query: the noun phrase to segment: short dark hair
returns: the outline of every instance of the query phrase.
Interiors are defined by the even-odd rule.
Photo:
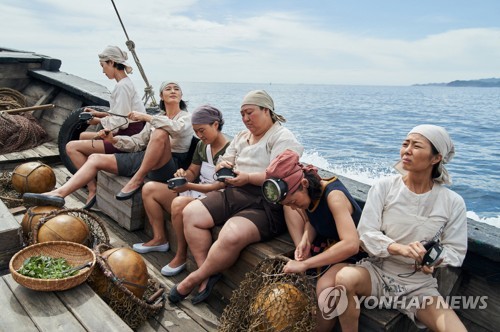
[[[308,192],[309,198],[310,196],[311,201],[315,201],[319,199],[320,199],[322,192],[321,184],[321,180],[313,171],[304,173],[305,180],[306,179],[309,183]],[[300,184],[298,190],[300,190],[303,188],[302,184]]]
[[[433,165],[432,174],[432,179],[438,178],[441,174],[441,173],[439,170],[439,166],[440,162]],[[431,147],[431,151],[433,156],[435,156],[439,155],[439,153],[435,146],[431,143],[430,142]]]
[[[125,65],[124,65],[120,63],[114,62],[113,67],[117,68],[119,70],[125,70]],[[105,62],[109,64],[111,60],[108,60]]]
[[[184,111],[187,111],[187,102],[186,102],[183,100],[181,100],[179,104],[180,109]],[[161,110],[165,111],[165,105],[163,100],[160,100],[159,106]]]

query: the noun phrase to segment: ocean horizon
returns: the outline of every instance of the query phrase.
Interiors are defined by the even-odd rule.
[[[200,83],[179,81],[190,112],[202,104],[210,104],[221,110],[225,118],[224,132],[232,137],[244,128],[240,114],[240,104],[243,97],[250,90],[265,89],[273,97],[276,112],[288,119],[284,125],[294,133],[306,149],[301,160],[332,172],[370,185],[380,178],[396,174],[393,166],[399,159],[399,148],[408,131],[417,125],[427,123],[444,126],[453,138],[456,150],[455,158],[446,166],[454,181],[450,188],[460,194],[465,200],[469,218],[500,227],[500,169],[500,136],[496,127],[500,113],[500,88],[429,86],[376,86],[251,83]],[[152,82],[157,103],[160,82]],[[139,93],[143,94],[144,83],[134,81]],[[114,86],[114,81],[100,82],[111,90]]]

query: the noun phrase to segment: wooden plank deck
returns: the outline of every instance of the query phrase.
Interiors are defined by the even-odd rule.
[[[219,312],[207,304],[193,306],[190,301],[184,301],[179,305],[171,305],[167,302],[164,308],[157,317],[152,318],[139,327],[137,331],[145,332],[154,331],[187,331],[194,332],[213,331],[217,330]],[[110,237],[110,244],[115,247],[130,247],[133,243],[145,241],[149,237],[142,231],[131,232],[121,226],[105,214],[96,209],[91,212],[101,216]],[[167,253],[150,253],[143,256],[148,267],[149,274],[169,290],[172,286],[186,276],[187,272],[173,278],[166,278],[160,274],[161,267],[165,265],[173,258],[174,254],[171,251]],[[86,198],[86,191],[82,189],[66,198],[66,208],[81,208]],[[51,165],[56,175],[57,186],[62,185],[71,174],[66,169],[63,165]],[[12,296],[4,298],[9,291],[4,288],[0,288],[1,296],[0,304],[3,308],[4,303],[13,302]],[[8,318],[16,324],[22,323],[26,318],[22,313],[22,317],[16,315]],[[10,274],[5,270],[1,273],[5,274],[2,278],[8,280],[22,289],[29,291],[12,280]],[[82,329],[75,325],[67,329],[69,323],[64,323],[65,331],[78,331]],[[13,216],[19,224],[24,215],[21,211]],[[30,292],[32,297],[46,297],[42,292]],[[14,301],[20,305],[27,301],[26,296]],[[57,298],[61,301],[71,302],[69,298],[60,299],[61,295],[57,292]],[[26,304],[35,307],[47,305],[39,302],[32,304]],[[69,306],[66,313],[57,313],[62,315],[76,316],[70,312]],[[0,331],[16,331],[16,329],[4,329],[0,322]],[[82,331],[96,331],[102,328],[89,328]],[[11,310],[18,312],[19,307],[15,306]],[[41,330],[36,329],[32,331],[50,331],[45,328]],[[23,330],[30,331],[29,327]],[[31,325],[36,326],[32,320]],[[116,331],[127,331],[125,329]],[[19,328],[24,325],[18,325]],[[8,168],[12,168],[11,164]]]
[[[85,283],[69,290],[58,292],[40,292],[28,289],[15,282],[10,274],[1,277],[0,284],[0,304],[2,308],[2,319],[0,319],[0,331],[41,331],[45,332],[60,331],[114,331],[118,332],[125,331],[132,331],[122,319],[112,311],[102,299]]]

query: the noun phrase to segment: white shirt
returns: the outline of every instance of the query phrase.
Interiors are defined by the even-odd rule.
[[[231,142],[221,159],[230,162],[235,166],[234,169],[248,173],[259,172],[264,172],[274,158],[287,149],[293,150],[302,156],[304,148],[297,140],[293,133],[288,129],[282,126],[279,122],[275,122],[273,125],[257,143],[250,145],[249,142],[251,135],[250,131],[246,130],[241,131]]]
[[[467,249],[467,222],[465,202],[460,195],[441,185],[434,183],[432,191],[422,194],[416,194],[409,190],[404,183],[400,174],[395,176],[381,179],[370,189],[367,198],[358,227],[358,231],[363,249],[373,256],[385,258],[390,257],[387,247],[394,242],[406,245],[412,242],[432,239],[441,226],[445,224],[441,237],[441,242],[444,248],[443,254],[444,262],[439,266],[460,266],[464,260]],[[401,222],[394,225],[384,225],[384,214],[392,216],[401,215]],[[418,220],[410,223],[405,222],[406,217],[410,220]],[[391,258],[403,261],[401,257],[395,256]]]
[[[118,81],[110,97],[110,107],[109,112],[126,116],[133,111],[146,113],[145,107],[142,102],[131,79],[128,76]],[[128,127],[127,119],[122,117],[110,115],[101,119],[101,123],[104,128],[111,129],[121,126],[113,131],[115,133],[120,129],[125,129]],[[128,122],[135,122],[129,120]]]

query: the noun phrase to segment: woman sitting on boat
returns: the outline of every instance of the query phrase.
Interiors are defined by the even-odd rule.
[[[131,79],[126,75],[132,73],[132,68],[127,62],[128,57],[126,53],[116,46],[108,46],[98,55],[100,64],[103,72],[109,79],[114,79],[117,83],[110,96],[110,105],[109,112],[103,112],[95,110],[91,108],[85,108],[83,112],[90,112],[94,117],[86,122],[91,125],[102,125],[103,128],[112,132],[113,136],[122,135],[130,136],[138,133],[144,128],[144,122],[140,121],[135,121],[127,119],[127,115],[132,112],[146,113],[145,107],[140,98]],[[95,132],[81,132],[80,139],[71,141],[66,144],[66,151],[74,166],[78,169],[85,163],[89,155],[93,153],[103,153],[110,154],[120,152],[111,142],[99,139],[95,140]]]
[[[316,285],[318,295],[326,288],[334,286],[333,272],[329,267],[334,264],[349,260],[354,264],[359,248],[359,239],[356,229],[361,213],[361,209],[342,182],[336,177],[323,179],[319,176],[317,168],[311,165],[304,165],[299,162],[299,156],[295,151],[287,150],[274,159],[266,170],[266,179],[262,186],[262,192],[265,199],[271,203],[278,203],[285,206],[285,213],[288,229],[296,246],[295,255],[295,260],[289,260],[282,271],[288,273],[302,273],[314,268],[320,270],[325,267]]]
[[[334,267],[336,271],[335,284],[337,289],[344,288],[348,299],[346,310],[338,317],[343,331],[357,331],[360,311],[356,306],[353,296],[371,296],[384,297],[384,301],[398,301],[393,303],[397,309],[405,314],[420,327],[425,326],[434,331],[465,331],[466,329],[454,311],[446,305],[437,288],[437,281],[432,275],[436,266],[461,266],[467,250],[467,221],[465,204],[463,198],[443,185],[451,183],[445,164],[449,162],[454,155],[454,146],[445,128],[433,125],[419,125],[409,132],[400,149],[401,161],[395,166],[402,174],[382,179],[370,189],[362,214],[358,228],[362,248],[371,256],[357,264],[343,267],[339,264]],[[323,330],[329,330],[335,321],[330,319],[323,321]],[[327,312],[332,308],[324,308],[330,303],[319,300],[320,311]]]
[[[133,120],[147,122],[141,132],[132,136],[116,136],[104,130],[100,130],[97,135],[127,153],[103,154],[91,154],[87,160],[77,172],[62,186],[50,192],[41,194],[27,193],[23,195],[24,202],[34,205],[43,205],[64,206],[64,197],[87,185],[89,192],[87,202],[84,208],[89,210],[96,201],[96,177],[99,171],[103,170],[115,174],[132,178],[122,190],[115,196],[121,200],[128,199],[141,189],[144,180],[146,176],[151,180],[165,182],[172,177],[178,168],[177,164],[184,164],[193,135],[190,119],[191,115],[187,112],[185,103],[182,99],[182,93],[178,84],[171,82],[164,82],[160,89],[160,96],[164,104],[160,105],[165,114],[155,115],[133,112],[127,116]]]
[[[140,253],[155,251],[165,252],[169,250],[168,238],[166,233],[163,213],[166,211],[170,214],[176,237],[177,249],[175,257],[165,266],[161,270],[162,275],[173,276],[181,272],[186,267],[187,251],[187,245],[184,234],[182,212],[185,206],[191,201],[205,197],[208,192],[225,188],[225,183],[214,180],[215,170],[215,163],[224,153],[230,142],[222,132],[224,121],[222,114],[218,109],[209,105],[204,105],[199,107],[193,112],[191,122],[195,133],[200,138],[192,159],[192,163],[187,170],[179,168],[173,176],[185,178],[188,182],[178,187],[171,188],[165,183],[151,181],[145,184],[142,190],[142,197],[148,220],[152,227],[153,233],[153,239],[145,243],[138,243],[133,245],[133,250]]]
[[[275,113],[273,100],[264,90],[256,90],[248,93],[242,101],[240,114],[247,129],[239,133],[231,142],[216,169],[231,168],[236,176],[224,179],[228,187],[223,191],[211,191],[203,200],[194,200],[185,207],[183,213],[184,229],[187,242],[199,268],[190,274],[180,283],[172,287],[168,297],[171,303],[178,303],[186,297],[198,286],[198,294],[191,299],[193,305],[205,300],[210,294],[215,284],[221,277],[220,273],[234,264],[243,248],[250,244],[271,238],[285,231],[286,227],[282,206],[268,203],[262,197],[260,188],[265,178],[265,169],[275,157],[288,148],[300,154],[304,151],[291,131],[281,125],[285,120],[282,116]],[[216,226],[223,226],[217,239],[212,245],[211,229]]]

